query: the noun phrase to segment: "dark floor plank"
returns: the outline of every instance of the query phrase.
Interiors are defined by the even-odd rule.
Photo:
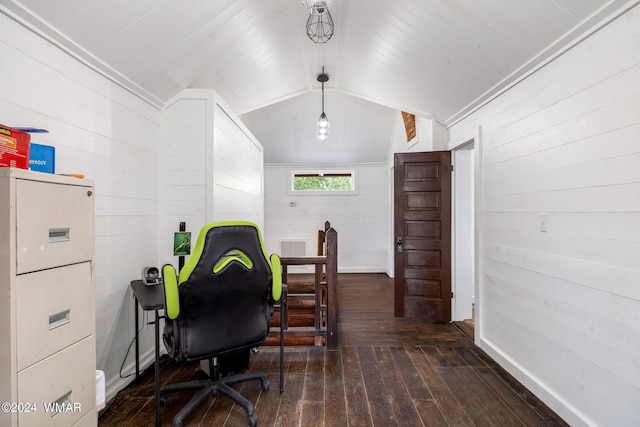
[[[390,351],[392,355],[394,363],[397,368],[404,383],[411,399],[418,400],[432,400],[433,398],[428,387],[425,386],[419,371],[415,366],[408,353],[406,347],[391,347]]]
[[[455,349],[447,348],[443,348],[427,347],[422,349],[431,364],[464,409],[469,418],[471,419],[474,425],[503,425],[496,422],[489,409],[485,406],[484,401],[491,401],[492,395],[484,396],[475,393],[470,385],[473,383],[474,375],[473,371],[466,369],[468,366],[464,360]],[[459,375],[462,372],[467,375]]]
[[[389,397],[389,392],[381,374],[381,370],[387,367],[378,365],[373,347],[357,347],[358,356],[363,377],[368,407],[372,422],[375,427],[380,425],[391,426],[398,425],[394,412],[391,399]]]
[[[348,425],[361,426],[363,427],[372,425],[367,402],[364,381],[356,347],[341,347],[342,359],[342,363],[345,381],[345,394]]]
[[[279,411],[281,400],[281,396],[279,391],[280,387],[280,379],[279,375],[280,369],[279,352],[269,351],[266,348],[253,358],[260,359],[261,363],[256,365],[256,369],[261,372],[265,372],[270,382],[270,389],[260,394],[259,398],[255,404],[255,411],[259,418],[259,425],[264,426],[271,426],[275,425],[277,415]],[[285,381],[285,393],[289,391],[286,388],[288,385]]]
[[[524,424],[509,407],[505,402],[498,397],[490,387],[478,376],[473,368],[469,366],[464,367],[451,368],[452,373],[458,376],[459,381],[463,383],[468,390],[482,406],[493,420],[495,420],[495,425],[502,427],[517,426],[523,426]]]
[[[475,335],[474,326],[474,321],[472,320],[466,320],[462,321],[457,321],[452,323],[457,327],[466,335],[472,340],[474,339],[474,333]]]
[[[326,350],[322,347],[309,347],[308,352],[308,360],[305,381],[303,400],[306,402],[323,402],[325,395],[325,380],[324,361]]]
[[[524,424],[528,426],[545,426],[550,425],[561,426],[567,425],[555,416],[553,422],[549,423],[538,413],[534,407],[524,399],[507,383],[503,381],[500,377],[495,375],[494,371],[490,368],[477,368],[476,372],[491,389],[492,391],[504,401]]]
[[[503,392],[504,399],[514,399],[509,405],[516,405],[519,409],[517,415],[522,418],[526,425],[535,425],[536,421],[540,425],[563,426],[568,426],[565,422],[559,418],[557,414],[536,397],[511,375],[479,348],[475,348],[474,351],[490,370],[491,374],[482,369],[483,377],[488,384],[497,391]]]
[[[439,367],[434,369],[460,405],[471,422],[472,425],[493,426],[498,426],[482,402],[468,386],[465,380],[456,374],[456,370],[463,369],[460,367]]]
[[[419,426],[421,422],[419,415],[412,401],[407,385],[403,379],[402,370],[399,371],[389,348],[387,347],[373,347],[381,378],[385,385],[386,398],[388,399],[395,418],[395,424],[399,426]],[[424,386],[419,389],[425,390]],[[411,382],[409,385],[414,386]]]
[[[456,348],[455,350],[458,354],[458,356],[464,360],[468,366],[477,367],[482,367],[486,366],[483,360],[478,354],[479,349],[475,348],[470,348],[464,347],[466,348]]]
[[[117,401],[115,403],[119,410],[109,411],[101,419],[101,425],[116,426],[136,425],[141,426],[145,425],[146,421],[155,419],[155,409],[154,402],[150,402],[148,397],[129,397],[126,395],[116,397]],[[137,419],[137,424],[130,424],[133,419]]]
[[[304,389],[302,397],[301,419],[304,420],[304,424],[313,425],[322,425],[324,418],[324,410],[325,382],[324,365],[325,349],[321,347],[310,347],[308,353],[307,366],[304,385]]]
[[[325,352],[324,370],[325,374],[325,388],[324,405],[325,403],[324,413],[325,427],[338,426],[346,425],[346,417],[345,380],[343,371],[341,351],[337,351],[329,351]]]
[[[426,348],[428,352],[429,347],[422,348],[410,347],[407,351],[416,368],[421,375],[423,381],[433,397],[434,401],[448,424],[453,425],[472,425],[471,421],[458,401],[434,367],[433,367],[423,351]]]
[[[304,390],[305,374],[307,366],[307,359],[308,351],[305,347],[304,351],[300,350],[287,353],[287,370],[286,391],[281,396],[281,400],[275,422],[274,426],[295,426],[299,425],[300,415],[300,398],[303,394]]]
[[[423,381],[419,371],[413,363],[407,352],[407,347],[394,347],[390,349],[393,357],[394,365],[398,368],[399,374],[403,381],[420,420],[426,426],[448,426],[448,424],[434,400],[427,385]],[[411,420],[403,425],[421,425]],[[413,418],[409,411],[404,411],[404,415]]]

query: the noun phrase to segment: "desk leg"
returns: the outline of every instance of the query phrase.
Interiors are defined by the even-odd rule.
[[[139,319],[139,303],[134,293],[135,316],[135,374],[135,380],[139,380],[139,371],[140,373],[139,364],[139,333],[138,329]]]
[[[284,346],[284,330],[288,320],[283,317],[288,314],[287,301],[286,297],[287,293],[286,287],[281,295],[280,304],[280,353],[279,357],[280,379],[280,394],[284,393],[284,352],[283,354]]]
[[[155,388],[156,410],[156,426],[160,427],[161,423],[160,416],[160,375],[159,360],[160,356],[159,341],[159,315],[158,310],[155,310]]]

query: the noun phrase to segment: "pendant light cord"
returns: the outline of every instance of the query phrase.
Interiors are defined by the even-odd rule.
[[[322,112],[324,115],[324,79],[321,83],[322,99]],[[322,69],[322,73],[324,76],[324,66]]]

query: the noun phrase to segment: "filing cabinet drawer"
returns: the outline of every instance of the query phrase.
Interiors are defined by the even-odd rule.
[[[36,404],[37,412],[19,413],[18,418],[18,423],[21,427],[32,426],[60,426],[67,427],[72,425],[95,409],[95,345],[93,336],[85,339],[18,373],[18,402]],[[63,410],[59,412],[53,411],[56,407]]]
[[[91,262],[83,263],[16,276],[17,320],[17,354],[18,370],[21,370],[46,357],[92,334],[95,320],[93,309],[93,296]]]
[[[16,183],[16,248],[17,270],[18,274],[89,260],[93,255],[93,231],[94,205],[91,187],[68,185],[62,185],[45,182],[18,179]]]

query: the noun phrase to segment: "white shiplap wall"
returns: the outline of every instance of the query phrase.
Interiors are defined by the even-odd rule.
[[[213,188],[213,203],[210,209],[212,213],[212,220],[216,221],[237,220],[245,220],[254,222],[262,229],[264,225],[264,174],[263,147],[238,118],[219,100],[215,104],[214,119]]]
[[[388,167],[384,165],[368,165],[361,164],[336,166],[316,165],[311,166],[301,165],[295,166],[265,165],[265,244],[269,253],[279,253],[279,240],[307,240],[307,256],[316,256],[317,231],[324,228],[324,223],[328,220],[338,233],[338,272],[386,272],[390,247],[388,230],[390,209]],[[356,194],[330,195],[308,195],[292,194],[290,190],[290,178],[292,170],[332,170],[353,170],[356,175]],[[295,202],[295,208],[289,205]]]
[[[196,92],[187,97],[186,92],[171,102],[163,112],[160,154],[162,169],[160,174],[161,210],[161,219],[160,258],[165,262],[173,263],[177,268],[177,259],[172,257],[173,243],[173,232],[178,231],[180,222],[186,222],[186,230],[192,232],[192,238],[194,242],[198,232],[206,222],[207,206],[207,143],[212,140],[212,125],[213,115],[210,110],[213,98],[211,93]]]
[[[482,161],[480,272],[480,345],[572,425],[640,426],[640,83],[640,9],[636,7],[476,112],[448,129],[452,148],[479,134]],[[549,232],[540,232],[540,213],[548,213]]]
[[[212,90],[187,89],[174,98],[163,112],[161,152],[161,218],[160,258],[177,266],[177,259],[172,256],[173,231],[177,231],[180,221],[186,222],[186,230],[191,232],[194,243],[201,226],[214,221],[239,220],[253,221],[262,228],[264,223],[263,168],[263,150],[261,145]]]
[[[107,388],[116,389],[122,381],[119,377],[119,369],[134,335],[133,301],[129,286],[130,281],[139,277],[142,266],[156,264],[158,215],[158,147],[160,111],[90,69],[17,23],[0,13],[0,123],[16,126],[31,126],[49,129],[49,134],[33,134],[32,142],[54,146],[56,150],[56,173],[83,173],[95,182],[96,228],[95,257],[97,368],[106,372]],[[143,348],[152,347],[153,335],[149,329],[142,329],[141,336]],[[133,360],[131,352],[125,366],[125,374],[131,372]]]

